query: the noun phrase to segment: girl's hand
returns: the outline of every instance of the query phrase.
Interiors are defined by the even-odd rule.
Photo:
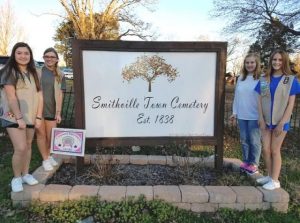
[[[265,122],[264,119],[260,119],[258,122],[259,127],[261,131],[267,130],[266,129],[267,127]]]
[[[274,130],[273,130],[276,137],[281,136],[279,135],[283,132],[283,128],[284,124],[282,123],[278,123],[278,124]]]
[[[62,117],[61,119],[61,115],[57,113],[55,119],[56,117],[56,120],[57,124],[61,123]]]
[[[36,119],[35,124],[35,128],[38,129],[40,128],[42,121],[41,119]]]
[[[229,117],[229,121],[233,124],[231,125],[236,125],[236,116],[237,115],[233,114]]]
[[[26,124],[24,120],[23,119],[22,117],[21,119],[19,119],[17,120],[18,128],[21,129],[25,129],[26,128]]]

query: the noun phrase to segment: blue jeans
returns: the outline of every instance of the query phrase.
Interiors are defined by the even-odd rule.
[[[245,162],[249,164],[259,165],[259,161],[261,153],[261,147],[262,149],[261,142],[261,136],[260,131],[257,120],[246,120],[238,119],[238,121],[240,132],[240,139],[242,148],[243,162]]]

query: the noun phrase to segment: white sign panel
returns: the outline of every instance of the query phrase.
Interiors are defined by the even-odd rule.
[[[107,137],[145,137],[214,136],[215,89],[217,54],[212,52],[132,52],[96,51],[82,50],[84,86],[86,138]]]

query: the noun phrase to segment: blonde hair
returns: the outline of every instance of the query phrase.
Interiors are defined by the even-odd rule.
[[[58,62],[56,62],[55,65],[55,69],[53,71],[55,77],[57,82],[60,83],[61,83],[62,79],[62,73],[58,66]],[[59,59],[58,53],[57,52],[54,48],[50,47],[51,48],[47,48],[44,52],[43,55],[47,54],[45,53],[53,52],[56,56],[57,59]]]
[[[258,55],[254,53],[248,53],[245,57],[243,63],[242,69],[241,71],[242,75],[242,79],[240,80],[244,81],[247,78],[248,72],[246,69],[245,63],[247,58],[252,57],[255,59],[256,65],[255,69],[253,73],[253,77],[255,80],[259,79],[261,72],[261,66],[260,59]]]
[[[275,55],[276,54],[280,54],[282,57],[282,68],[281,68],[284,75],[291,75],[292,73],[291,68],[290,70],[289,58],[288,54],[285,51],[281,50],[274,50],[269,59],[269,62],[268,67],[266,73],[266,77],[269,81],[270,80],[270,76],[273,75],[274,70],[272,65],[272,61]]]

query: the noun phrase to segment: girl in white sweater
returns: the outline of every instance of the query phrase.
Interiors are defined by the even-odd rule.
[[[258,95],[254,89],[258,82],[261,71],[260,66],[260,59],[256,54],[250,53],[245,57],[243,66],[242,73],[238,79],[235,91],[233,106],[233,113],[230,117],[230,121],[237,121],[239,126],[240,132],[240,138],[242,150],[243,162],[240,167],[241,171],[245,171],[249,174],[253,174],[257,172],[261,153],[261,139],[260,130],[258,124],[259,115],[258,110]]]

